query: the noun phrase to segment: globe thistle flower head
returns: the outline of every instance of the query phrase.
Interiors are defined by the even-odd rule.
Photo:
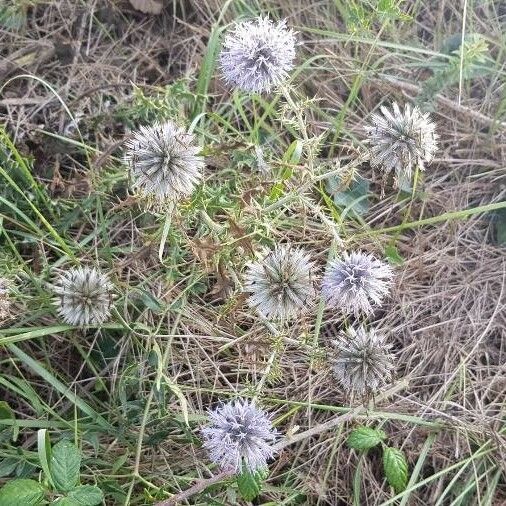
[[[368,314],[372,313],[374,304],[379,306],[389,291],[393,275],[393,270],[388,264],[375,258],[370,254],[359,252],[343,252],[342,257],[330,262],[322,282],[322,293],[326,303],[330,306],[341,308],[345,314],[353,314],[357,316],[361,313]]]
[[[11,308],[12,302],[10,296],[10,286],[8,281],[4,278],[0,278],[0,324],[4,323],[8,319],[11,314]]]
[[[92,325],[104,323],[109,318],[110,314],[113,296],[113,286],[106,275],[95,268],[85,267],[77,267],[61,273],[53,285],[53,290],[56,295],[54,302],[58,309],[59,314],[65,322],[71,325],[80,326]]]
[[[275,23],[267,17],[259,17],[255,20],[238,23],[225,37],[219,59],[222,73],[225,81],[230,85],[243,91],[260,93],[269,91],[286,80],[294,65],[296,40],[295,33],[287,28],[285,20]]]
[[[278,245],[273,250],[267,251],[262,259],[249,264],[245,277],[245,290],[251,294],[248,300],[250,307],[255,309],[264,317],[268,319],[285,321],[295,316],[310,305],[314,296],[313,273],[314,264],[307,253],[303,249],[286,245]]]
[[[201,148],[194,145],[194,136],[186,132],[171,121],[150,126],[141,126],[126,143],[125,161],[130,169],[133,187],[142,197],[146,197],[158,205],[176,200],[190,195],[201,178],[203,169],[205,165],[203,157],[199,156]]]
[[[336,378],[349,394],[363,396],[373,393],[391,381],[394,364],[393,356],[390,352],[391,345],[385,342],[385,337],[372,329],[368,331],[361,326],[356,329],[350,328],[347,333],[341,333],[333,343],[337,351],[337,355],[333,361],[333,371]]]
[[[394,102],[391,109],[384,106],[380,106],[381,114],[372,114],[372,124],[365,127],[369,135],[368,141],[371,164],[374,167],[380,167],[387,173],[393,170],[397,180],[410,180],[414,169],[425,170],[425,164],[431,162],[437,149],[438,136],[435,132],[435,124],[430,120],[429,113],[422,113],[418,107],[405,104],[403,112],[398,104]]]
[[[272,458],[275,452],[273,445],[277,437],[277,431],[273,428],[272,423],[267,413],[256,407],[253,401],[239,399],[222,405],[215,409],[209,411],[210,424],[202,429],[202,433],[204,440],[204,447],[208,450],[211,460],[222,469],[240,473],[244,468],[252,472],[267,467],[267,461]]]

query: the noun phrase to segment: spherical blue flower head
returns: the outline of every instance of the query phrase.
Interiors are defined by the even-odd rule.
[[[360,252],[345,253],[339,258],[329,264],[322,283],[322,293],[327,305],[341,309],[346,314],[353,314],[357,316],[362,313],[369,314],[373,312],[373,305],[381,305],[383,299],[389,292],[393,275],[392,268],[387,264],[375,258],[371,255]]]
[[[294,66],[296,40],[295,33],[286,27],[286,21],[275,23],[267,17],[260,17],[255,20],[238,23],[225,37],[222,50],[219,57],[221,70],[225,81],[231,86],[246,92],[268,92],[288,78],[288,74]]]
[[[204,447],[208,450],[211,460],[223,469],[239,473],[245,468],[252,472],[267,467],[268,460],[272,458],[275,452],[273,447],[277,434],[267,413],[257,408],[253,401],[239,399],[222,405],[215,409],[209,411],[210,425],[202,429],[204,440]]]

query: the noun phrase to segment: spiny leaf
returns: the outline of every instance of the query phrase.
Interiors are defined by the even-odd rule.
[[[27,479],[17,479],[7,482],[0,490],[0,504],[3,506],[35,506],[42,503],[44,496],[44,490],[41,484],[33,480]]]
[[[53,447],[50,465],[51,474],[55,487],[60,491],[67,492],[73,489],[77,484],[79,480],[81,460],[81,456],[79,451],[74,444],[67,440],[62,440]]]
[[[402,492],[406,487],[408,480],[408,465],[404,453],[396,448],[388,447],[384,449],[383,458],[383,464],[385,475],[389,484],[393,487],[396,493]]]
[[[347,440],[347,444],[352,448],[358,450],[366,450],[372,448],[376,446],[380,443],[386,438],[386,434],[382,431],[368,427],[359,427],[351,432],[351,433]]]
[[[252,473],[248,470],[245,470],[237,476],[236,480],[241,497],[246,501],[250,501],[257,497],[261,490],[264,482],[268,475],[268,469],[262,469]]]

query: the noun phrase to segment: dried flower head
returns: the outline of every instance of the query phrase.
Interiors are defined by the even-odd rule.
[[[388,294],[393,274],[392,268],[384,262],[377,259],[370,254],[359,252],[343,253],[341,258],[336,259],[329,264],[322,283],[322,293],[328,305],[341,308],[344,313],[357,315],[361,313],[370,314],[373,310],[373,304],[380,305],[384,297]]]
[[[190,195],[201,179],[203,169],[205,165],[203,157],[197,155],[202,149],[194,144],[194,135],[187,133],[172,122],[168,121],[150,126],[141,126],[126,143],[126,149],[125,160],[129,167],[134,188],[144,197],[151,199],[158,204],[171,201]]]
[[[257,408],[253,401],[239,399],[222,405],[215,409],[209,411],[210,425],[202,429],[204,440],[204,446],[209,452],[211,460],[225,470],[240,472],[245,468],[250,472],[267,467],[267,461],[272,458],[275,452],[273,445],[277,436],[277,432],[273,427],[270,419],[267,413]]]
[[[309,256],[303,249],[286,245],[277,245],[274,250],[267,251],[262,259],[249,264],[245,276],[245,291],[252,293],[248,300],[250,307],[254,308],[265,318],[276,320],[287,320],[295,316],[309,305],[314,294],[313,276],[312,272],[314,265]]]
[[[286,27],[286,21],[275,23],[267,17],[260,17],[255,20],[238,23],[225,37],[222,50],[220,54],[220,65],[225,80],[229,85],[234,86],[246,92],[267,92],[287,79],[289,72],[294,66],[296,40],[295,33]]]
[[[361,326],[356,329],[351,328],[345,333],[341,333],[333,343],[337,351],[337,357],[333,359],[333,371],[337,379],[349,394],[367,395],[376,391],[391,381],[394,364],[393,356],[390,352],[391,345],[386,343],[383,335],[379,334],[373,329],[368,331]]]
[[[11,313],[11,306],[12,302],[10,298],[9,291],[9,282],[5,279],[0,277],[0,324],[4,323],[9,317]]]
[[[365,127],[369,135],[368,142],[372,167],[380,167],[387,173],[394,170],[397,182],[411,179],[413,171],[417,166],[420,170],[425,170],[425,163],[431,162],[437,149],[437,142],[438,136],[435,132],[435,124],[431,121],[428,113],[421,112],[417,107],[406,103],[403,112],[395,101],[391,110],[384,106],[380,106],[381,114],[372,114],[372,124]]]
[[[94,268],[86,267],[77,267],[61,274],[53,285],[53,290],[56,295],[54,302],[63,320],[70,325],[83,326],[102,323],[109,319],[113,295],[113,286],[106,275]]]

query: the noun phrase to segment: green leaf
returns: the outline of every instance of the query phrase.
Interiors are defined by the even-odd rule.
[[[358,450],[366,450],[372,448],[376,446],[380,443],[386,438],[386,434],[382,431],[368,427],[359,427],[351,432],[351,433],[347,440],[347,444],[352,448]]]
[[[245,469],[241,474],[237,475],[236,480],[241,497],[246,501],[250,501],[257,497],[261,490],[264,482],[268,475],[268,469],[264,468],[253,473]]]
[[[389,262],[394,265],[403,265],[404,263],[404,259],[400,254],[396,246],[394,245],[390,245],[385,248],[385,255]]]
[[[41,484],[33,480],[27,479],[17,479],[7,482],[0,490],[0,504],[3,506],[33,506],[41,504],[44,498],[44,490]]]
[[[365,214],[369,208],[369,203],[368,196],[370,183],[359,175],[355,175],[354,179],[348,181],[338,176],[331,177],[326,180],[326,190],[333,199],[334,203],[341,208],[347,208],[359,215]]]
[[[51,474],[55,487],[60,491],[67,492],[73,489],[77,484],[79,480],[81,460],[81,456],[79,451],[74,444],[67,440],[62,440],[53,447],[50,463],[50,468]]]
[[[95,506],[101,504],[103,500],[103,494],[101,490],[96,486],[90,485],[83,485],[75,488],[68,493],[68,497],[72,499],[77,502],[80,506]]]
[[[69,497],[63,497],[57,499],[50,504],[61,506],[80,506],[82,505],[75,500]]]
[[[13,410],[10,408],[9,404],[5,401],[0,401],[0,419],[13,419],[15,418]]]
[[[406,487],[408,480],[408,465],[405,456],[403,452],[395,448],[385,447],[383,455],[383,464],[384,472],[388,482],[394,489],[396,493],[402,492]]]

